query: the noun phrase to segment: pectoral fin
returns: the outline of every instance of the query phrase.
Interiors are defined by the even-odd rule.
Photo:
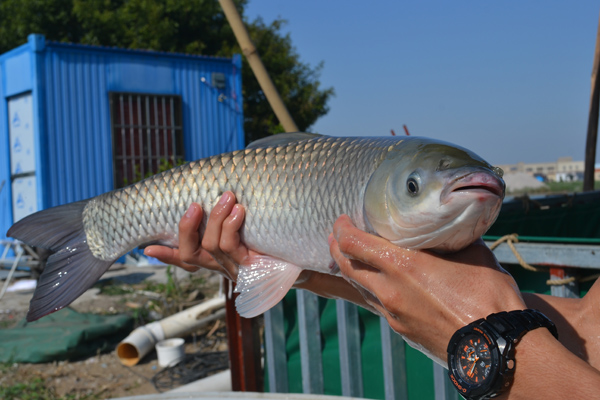
[[[240,266],[236,288],[235,290],[239,295],[236,300],[236,307],[237,311],[242,317],[251,318],[261,314],[265,312],[274,306],[282,299],[292,286],[303,269],[293,264],[270,256],[259,256],[254,258],[249,266]]]

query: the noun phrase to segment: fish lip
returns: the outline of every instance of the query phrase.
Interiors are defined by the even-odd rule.
[[[505,190],[505,184],[503,180],[497,176],[494,172],[486,170],[479,170],[458,174],[452,178],[451,183],[442,191],[442,199],[446,199],[453,193],[471,193],[476,192],[482,194],[488,194],[501,199],[504,198]]]

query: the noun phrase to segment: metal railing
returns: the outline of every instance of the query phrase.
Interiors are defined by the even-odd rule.
[[[298,308],[298,319],[300,339],[300,350],[303,393],[324,394],[324,388],[321,345],[321,335],[318,304],[318,295],[299,289],[296,293]],[[336,300],[337,322],[339,344],[340,370],[342,395],[349,397],[363,397],[363,376],[361,368],[361,353],[360,332],[357,306],[342,300]],[[385,400],[408,400],[405,348],[405,340],[391,329],[384,318],[380,318],[381,340],[381,348],[383,359],[383,375]],[[288,374],[286,355],[283,306],[281,302],[265,314],[265,350],[268,368],[269,392],[288,392]],[[432,362],[436,399],[459,399],[458,394],[452,387],[443,367]]]
[[[302,379],[302,389],[304,393],[323,394],[324,389],[321,342],[320,315],[316,295],[299,289],[296,293],[297,301]],[[567,278],[576,273],[577,269],[600,269],[600,244],[520,243],[515,243],[516,250],[531,264],[548,266],[549,280]],[[341,382],[342,396],[363,397],[364,385],[361,368],[360,335],[357,306],[341,300],[336,300]],[[299,379],[288,375],[288,366],[286,358],[286,337],[284,327],[284,309],[281,303],[265,314],[265,347],[269,392],[288,392],[288,379]],[[407,381],[407,365],[405,351],[405,342],[400,335],[391,330],[386,320],[380,317],[381,339],[381,347],[383,359],[384,391],[386,400],[408,400]],[[446,369],[437,363],[431,362],[435,400],[456,400],[460,398],[448,378]],[[578,281],[551,286],[552,295],[563,297],[579,297]],[[502,243],[493,250],[500,264],[519,264],[517,258],[507,243]],[[489,245],[493,242],[485,242]]]
[[[40,259],[38,254],[29,246],[18,241],[8,240],[0,240],[0,244],[3,248],[2,254],[0,258],[0,269],[11,267],[0,292],[0,300],[3,296],[7,289],[14,274],[18,267],[26,267],[31,270],[40,264]]]

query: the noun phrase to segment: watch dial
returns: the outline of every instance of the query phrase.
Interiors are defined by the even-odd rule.
[[[456,360],[457,360],[457,371],[461,378],[470,385],[475,386],[483,384],[489,376],[492,362],[492,356],[487,342],[478,334],[468,334],[462,338],[459,344]]]

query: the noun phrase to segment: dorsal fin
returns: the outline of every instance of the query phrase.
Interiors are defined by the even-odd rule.
[[[268,147],[272,147],[279,146],[314,138],[319,137],[324,135],[302,132],[294,132],[292,133],[282,133],[270,136],[251,142],[245,149],[254,149]]]

